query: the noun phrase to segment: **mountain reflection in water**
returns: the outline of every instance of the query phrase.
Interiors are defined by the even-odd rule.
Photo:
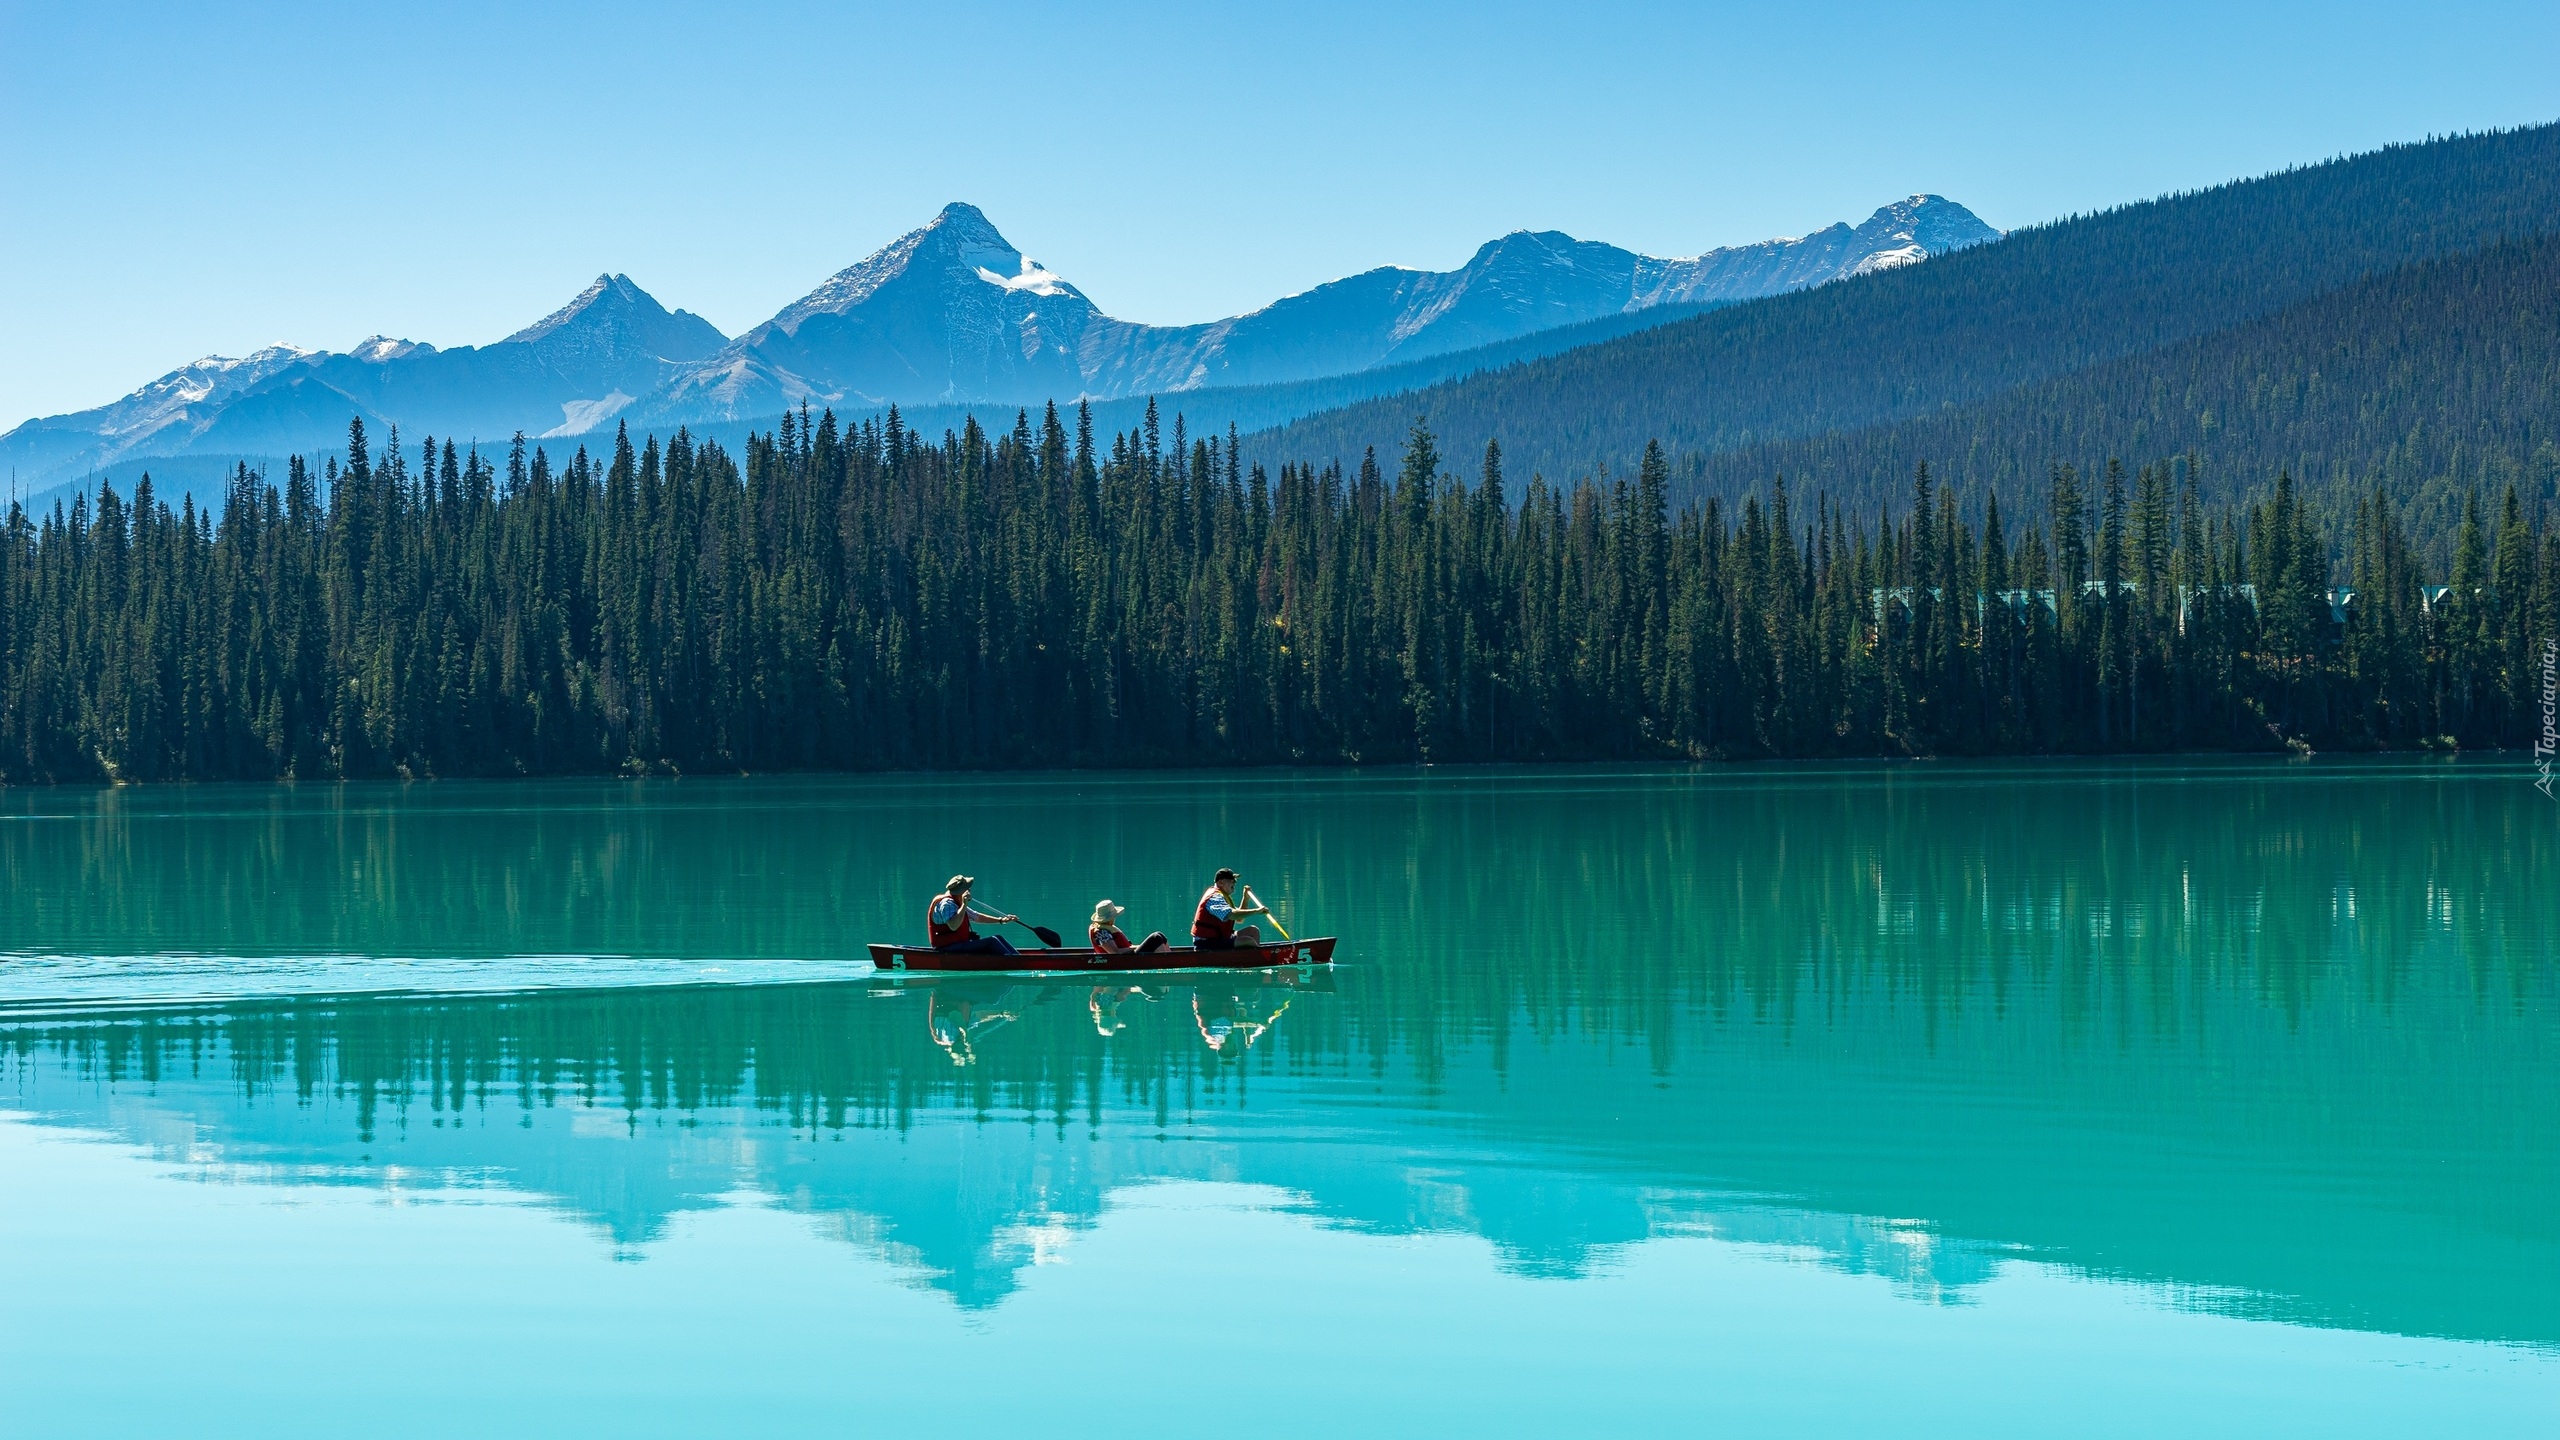
[[[2552,816],[2513,769],[2319,766],[1569,775],[1256,782],[1296,803],[1183,811],[1155,781],[1125,781],[1080,838],[1098,872],[1182,884],[1199,853],[1270,856],[1254,883],[1349,938],[1337,973],[1095,986],[981,977],[440,995],[310,996],[119,1008],[26,1005],[0,1014],[0,1107],[139,1144],[205,1178],[423,1192],[503,1189],[574,1215],[644,1264],[676,1216],[754,1197],[806,1215],[966,1307],[1001,1306],[1030,1267],[1144,1185],[1180,1180],[1248,1183],[1328,1225],[1379,1234],[1474,1233],[1516,1273],[1569,1278],[1601,1271],[1648,1237],[1708,1234],[1892,1281],[1912,1301],[1951,1305],[2017,1257],[2153,1288],[2167,1303],[2226,1314],[2429,1336],[2560,1347],[2560,1090],[2560,926]],[[339,816],[324,846],[379,859],[371,903],[328,889],[255,922],[268,937],[366,951],[400,899],[455,882],[497,905],[494,939],[446,904],[399,922],[478,954],[593,932],[631,954],[668,931],[751,957],[827,954],[900,925],[956,831],[1015,805],[1055,811],[1059,787],[991,780],[890,840],[701,802],[632,808],[601,787],[597,825],[484,813],[481,845],[418,850],[439,799]],[[0,859],[23,878],[59,864],[128,889],[58,891],[27,950],[116,929],[201,944],[179,899],[200,886],[246,895],[304,845],[224,846],[221,820],[156,846],[92,812],[62,816],[64,848],[48,858],[23,831],[0,834]],[[683,898],[686,868],[733,849],[716,874],[760,873],[772,907],[728,930]],[[1030,841],[995,839],[980,873],[1036,874]],[[1075,892],[1022,879],[1005,903],[1066,914]],[[847,783],[850,809],[902,804],[900,782]],[[547,883],[565,865],[592,882],[569,893]],[[862,919],[808,908],[821,891]]]

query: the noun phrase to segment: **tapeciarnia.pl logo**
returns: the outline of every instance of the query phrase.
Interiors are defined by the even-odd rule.
[[[2538,775],[2536,787],[2549,798],[2560,798],[2554,796],[2554,752],[2560,752],[2560,640],[2547,638],[2542,649],[2541,731],[2533,747]]]

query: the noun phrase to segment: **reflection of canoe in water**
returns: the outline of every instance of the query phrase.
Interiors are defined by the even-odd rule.
[[[1336,971],[1330,966],[1303,968],[1292,965],[1245,971],[1195,971],[1119,976],[1098,972],[1090,976],[1052,971],[1017,975],[882,971],[867,980],[868,993],[874,998],[937,996],[945,1004],[968,1002],[987,1008],[1013,1008],[1029,1014],[1048,1006],[1087,1007],[1096,993],[1143,994],[1156,1001],[1175,996],[1185,1008],[1190,994],[1221,1001],[1247,999],[1270,992],[1336,994]]]
[[[1191,970],[1260,970],[1331,964],[1335,942],[1331,936],[1302,941],[1222,950],[1170,947],[1150,953],[1097,951],[1089,948],[1026,949],[1013,956],[938,951],[931,948],[874,944],[867,947],[874,964],[882,971],[1051,974],[1113,973]]]

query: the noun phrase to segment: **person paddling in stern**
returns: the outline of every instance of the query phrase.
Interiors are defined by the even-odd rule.
[[[1002,935],[978,935],[974,929],[974,922],[981,919],[993,924],[1016,923],[1018,916],[993,914],[975,909],[969,902],[974,877],[953,875],[944,891],[933,898],[928,907],[928,928],[933,950],[969,954],[1018,955],[1018,949]]]
[[[1234,870],[1222,867],[1215,874],[1212,885],[1202,896],[1195,911],[1192,927],[1193,946],[1200,950],[1221,950],[1260,946],[1259,927],[1237,925],[1240,918],[1269,913],[1266,906],[1236,903],[1242,884]]]
[[[1144,941],[1134,945],[1116,923],[1126,909],[1105,898],[1096,905],[1088,931],[1089,941],[1094,950],[1105,954],[1137,952],[1152,953],[1167,947],[1167,937],[1161,932],[1153,932]]]

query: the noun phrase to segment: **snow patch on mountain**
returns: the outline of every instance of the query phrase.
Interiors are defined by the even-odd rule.
[[[1929,257],[1930,251],[1915,243],[1869,254],[1856,262],[1846,273],[1850,276],[1863,275],[1918,262]]]
[[[568,401],[561,405],[563,419],[561,424],[541,433],[538,438],[557,438],[587,434],[594,430],[629,406],[637,397],[618,390],[600,399]]]
[[[975,266],[975,273],[984,281],[1009,291],[1018,291],[1046,297],[1054,297],[1065,292],[1064,281],[1028,257],[1021,257],[1019,274],[1008,276],[984,265]]]

